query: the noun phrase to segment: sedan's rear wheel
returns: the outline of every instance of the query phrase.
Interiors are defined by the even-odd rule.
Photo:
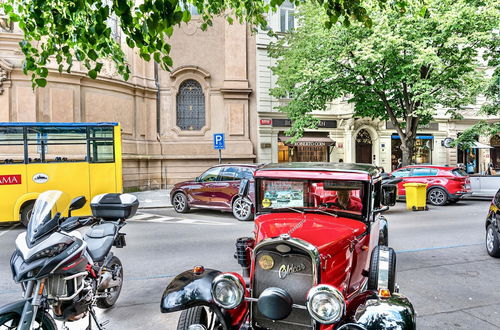
[[[487,227],[486,234],[486,248],[489,255],[493,257],[499,258],[500,256],[500,241],[498,237],[498,234],[492,224],[491,224]]]
[[[237,197],[235,201],[233,202],[233,206],[232,208],[233,214],[237,220],[242,221],[247,221],[251,220],[253,216],[252,211],[252,206],[249,202],[244,199],[240,197]]]
[[[442,206],[446,204],[448,200],[448,196],[446,191],[444,189],[440,188],[432,188],[428,193],[428,199],[430,204],[437,206]]]
[[[174,210],[179,213],[186,213],[188,212],[190,208],[187,199],[186,195],[180,192],[175,194],[172,201],[173,203]]]

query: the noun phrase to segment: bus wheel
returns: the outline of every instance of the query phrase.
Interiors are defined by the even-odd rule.
[[[30,218],[33,210],[34,202],[30,202],[26,203],[22,206],[20,214],[21,223],[26,227],[27,227]]]

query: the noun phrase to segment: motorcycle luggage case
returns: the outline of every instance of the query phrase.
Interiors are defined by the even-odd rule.
[[[91,207],[93,216],[107,220],[127,219],[135,215],[136,212],[139,205],[139,202],[136,196],[129,194],[107,193],[109,194],[102,194],[95,196],[92,200],[90,205]]]

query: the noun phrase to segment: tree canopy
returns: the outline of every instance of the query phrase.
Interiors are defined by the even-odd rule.
[[[16,22],[24,34],[24,39],[20,45],[25,56],[24,73],[30,73],[34,86],[45,86],[48,73],[47,65],[51,61],[56,61],[60,72],[71,72],[74,60],[81,61],[88,71],[88,75],[95,80],[103,65],[102,60],[113,60],[119,72],[126,81],[130,72],[125,55],[120,45],[113,38],[112,31],[107,22],[111,19],[117,19],[128,46],[137,50],[141,57],[147,61],[153,59],[168,70],[174,63],[169,55],[171,47],[168,41],[176,25],[191,21],[190,6],[194,6],[200,14],[202,22],[202,29],[212,26],[212,17],[223,14],[231,24],[234,17],[241,22],[246,21],[256,27],[267,28],[265,14],[271,10],[276,10],[285,0],[144,0],[140,1],[122,0],[4,0],[0,5],[4,12],[12,22]],[[326,10],[325,21],[330,26],[340,19],[345,25],[354,20],[370,25],[371,21],[363,4],[364,0],[307,0],[311,3]],[[396,0],[395,5],[401,5],[406,0]],[[303,0],[290,0],[297,5]],[[377,0],[382,6],[386,0]]]
[[[459,118],[461,109],[476,102],[477,96],[487,91],[489,79],[484,67],[499,65],[500,56],[500,39],[498,33],[500,25],[500,0],[473,1],[469,0],[410,0],[404,9],[396,8],[381,9],[375,2],[365,2],[373,22],[372,26],[354,23],[349,25],[335,24],[329,30],[317,18],[326,15],[323,10],[314,6],[304,5],[300,11],[298,28],[271,47],[270,54],[278,60],[278,65],[272,69],[277,76],[277,86],[271,93],[279,98],[291,91],[295,98],[280,108],[294,121],[290,133],[299,136],[307,127],[314,127],[316,120],[310,112],[325,110],[329,102],[342,96],[354,104],[354,116],[375,118],[391,121],[402,140],[403,164],[410,164],[418,126],[430,122],[435,115],[437,108],[444,109],[452,118]],[[499,106],[492,103],[493,109]]]

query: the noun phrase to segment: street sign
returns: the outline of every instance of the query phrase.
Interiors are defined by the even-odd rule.
[[[220,150],[225,149],[225,142],[224,133],[214,133],[213,136],[214,149],[216,150]]]

